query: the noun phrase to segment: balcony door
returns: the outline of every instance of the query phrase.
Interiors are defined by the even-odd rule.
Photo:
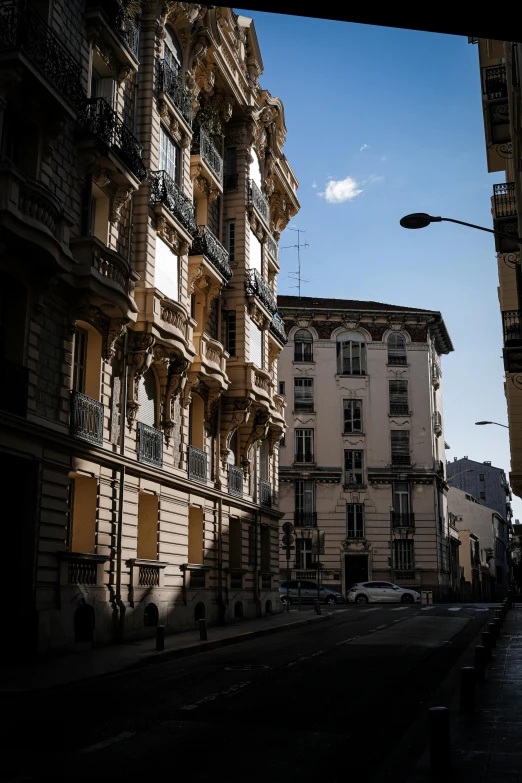
[[[176,184],[180,185],[180,149],[169,135],[165,132],[163,128],[160,128],[160,160],[159,167],[161,171],[165,171],[168,175]]]
[[[138,402],[139,400],[138,420],[143,423],[152,427],[156,427],[156,381],[153,370],[150,369],[140,378]]]
[[[410,513],[411,508],[410,489],[408,482],[396,482],[393,486],[393,508],[396,516],[403,518],[407,518]]]
[[[314,526],[315,504],[315,482],[308,480],[298,480],[295,484],[295,521],[297,525],[304,526]]]

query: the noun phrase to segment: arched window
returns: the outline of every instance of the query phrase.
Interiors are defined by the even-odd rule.
[[[343,332],[337,336],[337,372],[341,375],[364,375],[366,372],[366,344],[362,335],[355,332]]]
[[[166,33],[164,43],[164,59],[172,70],[177,71],[181,69],[182,65],[182,52],[178,41],[174,33],[170,27],[166,27]]]
[[[156,427],[156,379],[153,370],[149,368],[140,379],[138,400],[139,404],[138,416],[137,417],[139,421],[152,427]]]
[[[294,361],[307,362],[313,362],[313,339],[311,333],[307,330],[298,330],[294,336]]]
[[[406,343],[405,337],[399,333],[392,333],[388,339],[388,364],[401,365],[407,364]]]

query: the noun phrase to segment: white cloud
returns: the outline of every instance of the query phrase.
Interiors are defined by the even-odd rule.
[[[382,162],[386,161],[387,157],[386,159],[386,156],[382,156],[384,157],[381,157],[381,161],[384,161]]]
[[[329,203],[341,203],[353,199],[363,191],[359,189],[357,181],[349,176],[342,180],[330,180],[327,184],[324,191],[316,195],[324,198]]]
[[[369,148],[371,146],[365,143],[360,147],[360,152],[364,151],[364,150]]]
[[[317,184],[315,180],[314,180],[312,184],[312,188],[315,188],[313,189],[317,188]]]

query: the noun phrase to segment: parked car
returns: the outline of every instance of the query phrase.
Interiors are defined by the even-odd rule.
[[[344,596],[340,592],[326,588],[322,586],[318,588],[317,583],[305,580],[292,580],[290,581],[281,581],[279,586],[280,600],[285,606],[290,599],[290,604],[298,602],[298,584],[300,581],[301,589],[301,603],[312,603],[319,598],[320,603],[332,605],[345,602]]]
[[[352,603],[365,604],[369,602],[399,602],[405,604],[419,603],[421,600],[421,596],[419,592],[398,586],[388,582],[369,581],[355,584],[351,587],[347,594],[348,602]]]

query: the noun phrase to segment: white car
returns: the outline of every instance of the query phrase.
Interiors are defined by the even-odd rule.
[[[421,596],[419,592],[398,586],[388,582],[367,581],[369,582],[355,583],[348,592],[347,597],[349,603],[365,604],[369,602],[399,602],[405,604],[421,603]]]

